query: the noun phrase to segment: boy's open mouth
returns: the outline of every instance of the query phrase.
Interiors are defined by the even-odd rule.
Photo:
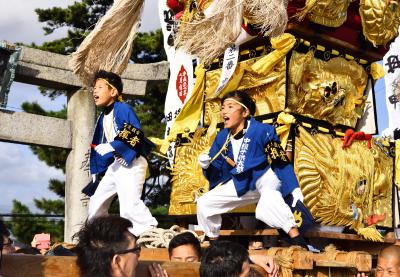
[[[94,98],[96,100],[100,99],[99,98],[99,96],[95,95]]]

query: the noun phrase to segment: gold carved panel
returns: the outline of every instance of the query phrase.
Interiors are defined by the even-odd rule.
[[[353,61],[348,61],[343,58],[339,57],[334,58],[328,61],[323,61],[313,57],[313,51],[303,54],[294,51],[290,61],[287,102],[291,112],[321,120],[325,120],[334,125],[340,124],[348,126],[355,127],[358,120],[363,113],[366,99],[364,92],[367,84],[368,78],[367,74],[362,66]]]
[[[304,202],[317,221],[325,225],[348,226],[356,231],[367,239],[376,240],[382,239],[374,226],[392,227],[392,192],[393,158],[387,155],[387,151],[376,143],[372,142],[372,149],[368,149],[366,141],[354,141],[350,147],[342,149],[342,139],[326,134],[319,134],[311,135],[306,129],[299,127],[297,136],[295,140],[295,170],[300,186],[305,198]]]

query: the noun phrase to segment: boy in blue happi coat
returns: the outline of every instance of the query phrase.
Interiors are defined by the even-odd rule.
[[[120,209],[120,216],[130,220],[134,226],[129,230],[136,236],[157,225],[157,222],[141,199],[142,191],[148,165],[145,157],[152,148],[152,143],[144,137],[140,123],[132,107],[122,101],[122,95],[123,85],[120,76],[111,72],[100,70],[95,76],[93,91],[94,101],[97,107],[104,108],[97,121],[91,146],[95,149],[90,152],[90,171],[96,183],[98,177],[104,175],[94,193],[91,190],[88,194],[92,194],[89,202],[88,219],[106,214],[114,196],[118,194]]]
[[[255,112],[255,103],[245,92],[236,91],[226,94],[222,99],[221,113],[225,127],[217,135],[208,154],[199,155],[199,161],[204,173],[210,184],[210,190],[197,200],[197,216],[199,225],[210,239],[218,238],[221,225],[221,214],[228,212],[238,207],[258,202],[255,214],[256,218],[273,227],[282,229],[290,238],[290,243],[306,247],[305,240],[300,234],[290,207],[283,199],[289,195],[294,199],[290,204],[296,205],[297,201],[303,202],[303,196],[299,187],[293,168],[280,145],[279,139],[273,126],[261,123],[251,117]]]

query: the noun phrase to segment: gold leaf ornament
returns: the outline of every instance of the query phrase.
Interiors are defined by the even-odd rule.
[[[374,151],[369,150],[365,142],[354,142],[350,148],[342,149],[342,141],[338,138],[333,138],[329,135],[318,133],[313,136],[303,128],[299,127],[299,135],[295,141],[295,171],[298,178],[300,187],[304,196],[304,202],[316,220],[324,225],[345,226],[355,230],[358,234],[366,239],[374,241],[382,241],[382,237],[376,229],[375,224],[385,227],[392,227],[391,200],[391,184],[393,160],[385,155],[374,143],[372,147]],[[385,219],[367,226],[367,218],[376,215],[385,215]]]
[[[359,13],[360,13],[364,36],[376,47],[379,45],[385,45],[393,39],[398,36],[398,30],[400,23],[400,9],[398,1],[378,0],[361,0],[360,3]]]
[[[304,8],[299,11],[295,16],[301,22],[307,14],[310,21],[318,24],[330,27],[338,27],[342,25],[346,21],[347,17],[347,10],[351,2],[350,0],[307,0]]]

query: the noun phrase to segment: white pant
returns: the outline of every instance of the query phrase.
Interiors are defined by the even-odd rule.
[[[140,156],[133,161],[131,166],[127,167],[121,165],[119,162],[115,161],[109,166],[95,193],[90,199],[88,213],[88,219],[90,220],[94,217],[108,214],[109,207],[115,195],[118,194],[120,209],[120,216],[132,221],[133,227],[128,230],[136,236],[138,236],[145,231],[150,229],[158,224],[156,219],[152,215],[141,199],[142,190],[145,180],[147,165],[146,159]]]
[[[262,221],[273,228],[282,228],[287,234],[292,227],[297,227],[292,211],[284,201],[279,189],[282,184],[271,168],[256,181],[256,190],[250,191],[239,197],[238,196],[232,179],[226,183],[215,188],[206,193],[197,200],[197,217],[198,223],[207,236],[213,238],[218,237],[222,219],[221,214],[226,213],[238,207],[258,202],[255,214],[256,218]]]

